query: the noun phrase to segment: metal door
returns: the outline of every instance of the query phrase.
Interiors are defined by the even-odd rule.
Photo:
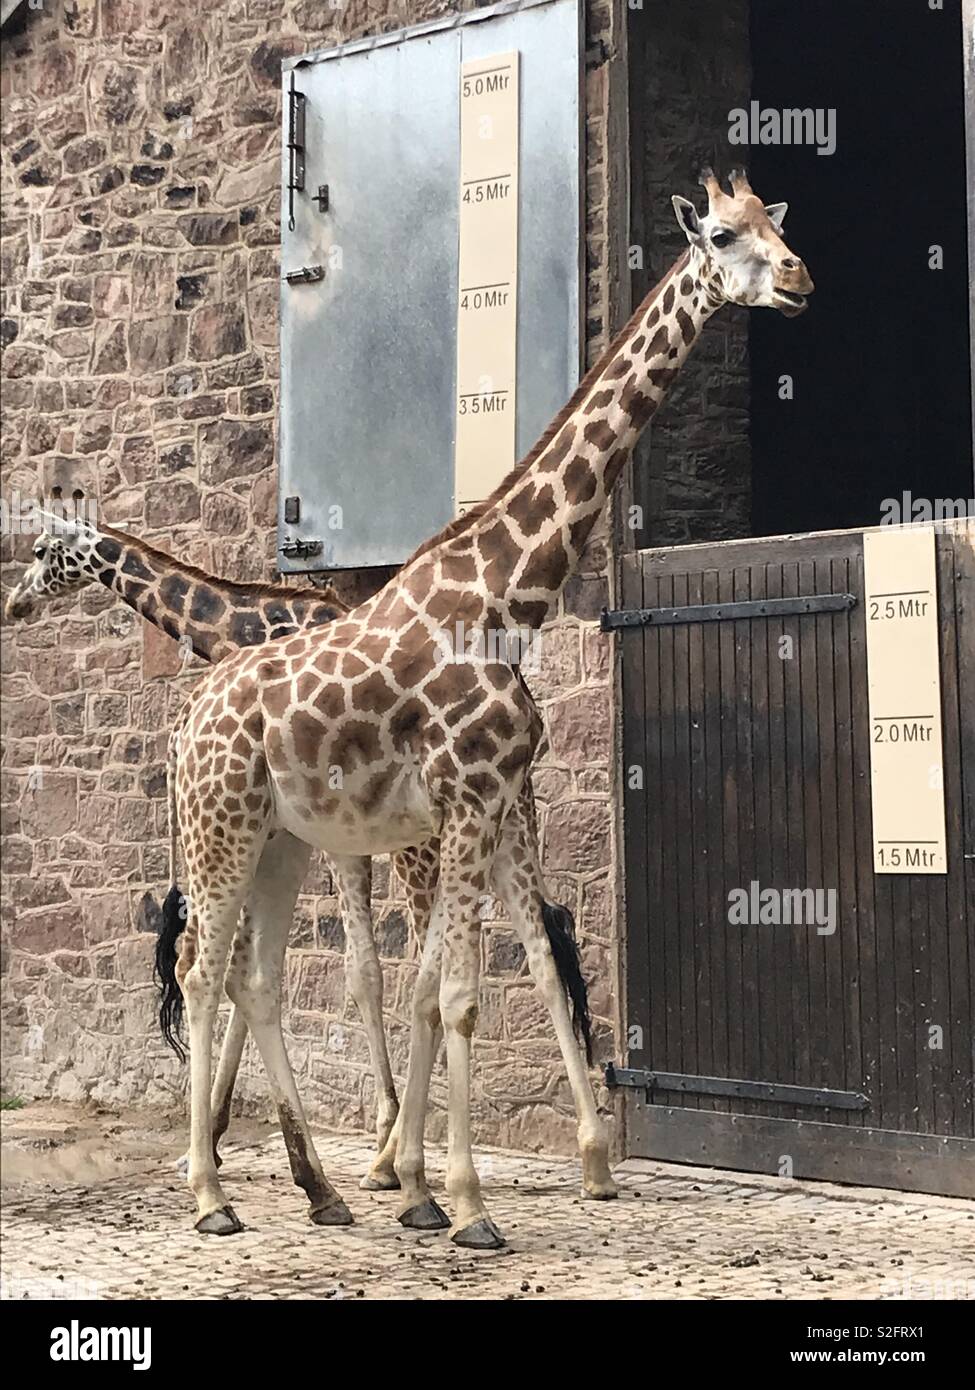
[[[283,571],[398,564],[454,515],[453,451],[458,263],[459,75],[462,61],[517,49],[521,65],[516,444],[525,454],[578,382],[581,347],[581,48],[579,0],[522,0],[317,52],[284,64],[282,195],[280,561]]]

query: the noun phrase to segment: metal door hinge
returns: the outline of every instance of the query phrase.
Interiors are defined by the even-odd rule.
[[[645,627],[689,624],[716,621],[750,619],[844,611],[852,609],[857,603],[856,595],[836,593],[803,597],[775,598],[662,608],[625,610],[603,610],[600,617],[600,629],[605,632]]]
[[[782,1083],[770,1083],[729,1078],[721,1078],[617,1067],[611,1063],[605,1067],[606,1085],[610,1088],[627,1087],[645,1090],[648,1102],[652,1091],[676,1092],[681,1094],[722,1096],[828,1109],[863,1110],[870,1108],[869,1098],[864,1094],[823,1088],[814,1088]]]
[[[306,95],[295,88],[294,70],[292,72],[289,93],[288,149],[289,153],[289,231],[295,229],[294,205],[294,193],[304,191],[305,183],[305,135]]]
[[[304,266],[300,268],[286,273],[285,278],[287,283],[291,285],[316,282],[322,280],[325,274],[324,267],[319,264],[311,266]]]

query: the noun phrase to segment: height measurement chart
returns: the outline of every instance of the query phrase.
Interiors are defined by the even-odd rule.
[[[455,448],[455,495],[459,511],[486,497],[515,463],[519,117],[519,53],[512,52],[462,63],[460,78],[460,193]]]
[[[864,534],[864,558],[874,859],[874,872],[888,874],[943,874],[947,872],[942,752],[941,691],[937,614],[935,538],[932,528],[909,528]]]

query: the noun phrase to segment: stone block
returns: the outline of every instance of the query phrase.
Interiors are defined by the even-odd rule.
[[[201,432],[200,465],[201,481],[211,485],[221,483],[231,478],[258,473],[271,468],[274,458],[273,431],[268,423],[248,421],[222,420],[214,424],[205,426]]]
[[[146,373],[162,371],[183,360],[186,348],[187,332],[186,320],[178,315],[166,315],[130,324],[128,330],[128,347],[132,371],[136,373]]]
[[[59,950],[77,950],[83,946],[83,908],[79,902],[71,902],[26,912],[18,912],[10,929],[9,940],[13,948],[38,955],[44,955]]]
[[[247,349],[247,333],[243,311],[239,305],[228,303],[203,306],[194,313],[189,339],[189,357],[195,361],[209,361],[219,358],[238,355]]]
[[[610,754],[610,723],[609,690],[587,689],[579,693],[557,700],[546,707],[546,724],[553,762],[577,768],[593,764],[608,765]]]
[[[611,860],[609,811],[605,803],[593,800],[564,803],[550,808],[546,823],[544,842],[544,862],[546,867],[571,872],[586,873],[609,867]]]

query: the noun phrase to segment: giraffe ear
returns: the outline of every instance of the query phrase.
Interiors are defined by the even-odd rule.
[[[782,202],[765,206],[765,212],[776,231],[780,231],[783,225],[785,217],[787,213],[789,204],[786,202]]]
[[[702,239],[702,234],[699,216],[693,204],[688,200],[678,195],[674,195],[672,201],[676,214],[678,223],[691,244],[699,244]]]

